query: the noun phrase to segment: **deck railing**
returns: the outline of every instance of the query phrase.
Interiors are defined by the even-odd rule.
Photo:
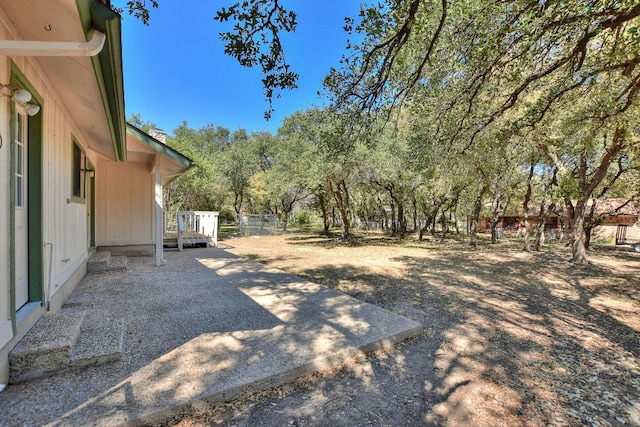
[[[177,239],[178,249],[182,252],[184,245],[193,245],[204,244],[208,247],[212,244],[217,247],[218,227],[218,212],[200,211],[177,211],[179,212],[169,213],[165,216],[165,221],[164,228],[165,234],[177,234]]]

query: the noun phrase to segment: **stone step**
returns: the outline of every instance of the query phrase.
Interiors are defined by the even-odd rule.
[[[10,370],[10,383],[17,383],[49,376],[74,369],[111,363],[120,359],[122,351],[124,320],[97,312],[63,308],[60,312],[42,318],[9,354]]]
[[[78,339],[86,311],[70,310],[68,311],[61,311],[54,315],[42,317],[9,354],[10,374],[10,383],[17,383],[54,374],[69,367],[71,353]]]
[[[128,265],[128,261],[127,256],[112,256],[109,264],[108,267],[109,270],[122,270],[127,269]]]
[[[77,367],[82,367],[100,365],[115,362],[121,359],[124,330],[124,319],[119,319],[114,317],[104,316],[99,313],[91,313],[86,316],[79,338],[70,356],[72,366]]]
[[[94,272],[118,270],[126,269],[128,265],[127,256],[112,256],[111,252],[107,251],[96,251],[91,256],[87,262],[87,272]]]

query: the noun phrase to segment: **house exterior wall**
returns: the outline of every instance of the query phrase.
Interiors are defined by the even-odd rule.
[[[42,315],[59,310],[63,302],[86,272],[86,261],[89,255],[88,216],[90,205],[87,201],[72,198],[72,149],[74,141],[84,150],[88,160],[97,164],[97,156],[86,148],[87,143],[59,101],[55,92],[49,88],[46,77],[34,61],[24,57],[11,58],[0,55],[0,84],[8,84],[18,74],[20,80],[29,85],[29,89],[41,105],[41,111],[29,121],[31,127],[36,122],[40,129],[40,142],[29,141],[28,148],[40,151],[39,161],[28,166],[41,170],[41,179],[28,181],[28,193],[35,194],[41,206],[29,204],[29,222],[38,221],[40,230],[36,241],[29,244],[29,270],[38,277],[37,287],[30,295],[28,304],[16,310],[12,306],[12,270],[15,256],[12,250],[12,172],[12,143],[11,138],[12,104],[8,96],[0,97],[0,135],[2,139],[0,150],[0,233],[0,384],[8,382],[8,353]],[[0,39],[12,39],[9,31],[0,25]]]
[[[154,249],[149,245],[155,245],[154,178],[152,165],[140,163],[126,162],[115,162],[107,160],[101,160],[96,171],[96,246],[101,247],[151,247],[151,255]]]
[[[9,103],[0,97],[0,136],[2,140],[2,146],[0,150],[0,221],[0,274],[0,383],[6,383],[8,365],[2,362],[7,359],[7,345],[13,338],[13,332],[9,302],[10,298],[9,245],[8,231],[10,226],[9,217],[10,210],[9,199],[9,189],[10,152],[7,139],[9,135]],[[8,82],[10,75],[7,58],[0,58],[0,82]],[[6,29],[0,26],[0,38],[8,37]]]
[[[617,225],[609,224],[601,225],[594,228],[592,238],[593,240],[600,239],[605,239],[613,241],[616,237]],[[626,236],[627,241],[630,243],[640,242],[640,223],[637,223],[630,225],[624,223],[620,223],[623,225],[627,225]]]

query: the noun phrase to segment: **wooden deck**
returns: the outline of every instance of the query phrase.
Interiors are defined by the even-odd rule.
[[[163,247],[177,247],[181,252],[185,246],[217,246],[218,212],[194,211],[180,211],[173,214],[165,215],[164,220]]]
[[[217,246],[215,239],[211,236],[206,235],[201,233],[193,232],[185,232],[181,233],[182,245],[185,246],[204,246],[208,247],[213,246]],[[178,238],[178,232],[170,232],[163,235],[163,243],[164,247],[176,247],[180,248],[180,244]]]

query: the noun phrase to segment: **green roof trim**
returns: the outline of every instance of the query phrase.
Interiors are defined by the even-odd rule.
[[[126,127],[125,112],[121,30],[121,16],[100,0],[76,0],[85,35],[88,41],[89,30],[95,29],[107,35],[103,50],[97,55],[91,58],[102,98],[112,138],[116,161],[125,161],[127,156],[126,143]]]
[[[129,134],[158,152],[168,157],[188,169],[193,165],[193,161],[176,150],[154,138],[145,132],[132,125],[127,122],[126,127],[127,134]]]

